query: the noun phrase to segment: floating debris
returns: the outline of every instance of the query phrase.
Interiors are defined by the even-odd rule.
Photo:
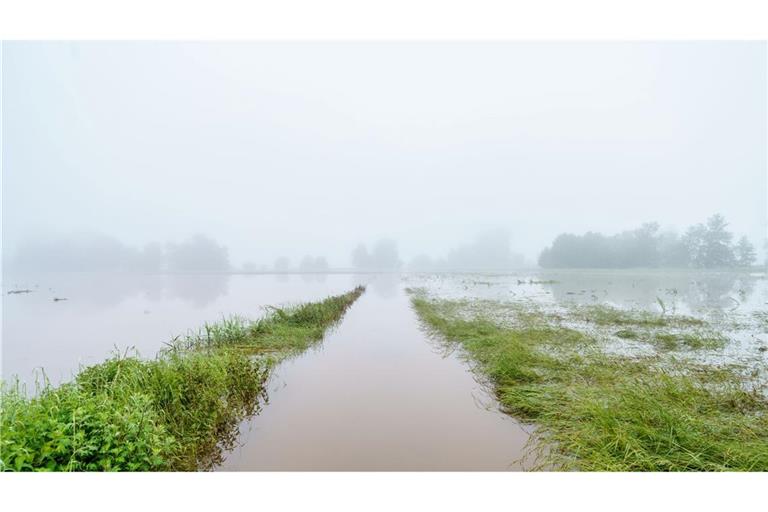
[[[7,292],[9,294],[7,295],[16,294],[21,294],[32,293],[33,291],[34,290],[26,289],[19,289],[17,290],[11,290]]]
[[[61,301],[65,301],[69,299],[65,298],[54,297],[53,300],[55,302]]]

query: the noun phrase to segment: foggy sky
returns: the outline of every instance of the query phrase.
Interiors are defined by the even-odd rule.
[[[282,254],[296,261],[307,254],[326,256],[331,265],[346,265],[355,246],[385,238],[396,240],[403,260],[422,254],[442,256],[489,230],[506,230],[513,249],[531,259],[559,233],[594,230],[612,233],[651,221],[682,229],[721,211],[737,235],[747,234],[760,250],[766,233],[766,43],[288,43],[4,43],[2,50],[2,175],[3,251],[11,251],[24,240],[86,232],[104,233],[137,246],[153,241],[177,241],[202,232],[228,247],[234,265],[247,261],[270,264]]]

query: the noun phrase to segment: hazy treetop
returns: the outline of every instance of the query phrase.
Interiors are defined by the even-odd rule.
[[[202,232],[228,248],[234,266],[247,260],[269,265],[283,255],[298,265],[304,255],[325,255],[331,265],[348,265],[351,251],[361,242],[370,248],[380,239],[395,239],[403,262],[421,253],[438,258],[488,230],[503,229],[511,235],[511,248],[532,260],[558,233],[619,232],[652,220],[682,229],[718,211],[724,214],[737,238],[746,233],[762,252],[766,211],[766,44],[757,42],[665,43],[530,43],[480,44],[52,43],[6,42],[3,46],[3,248],[14,248],[25,238],[87,231],[105,233],[138,248],[151,241],[180,242]]]

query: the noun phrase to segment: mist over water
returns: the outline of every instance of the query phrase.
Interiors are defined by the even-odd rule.
[[[534,467],[523,456],[538,427],[509,416],[509,404],[459,345],[432,332],[410,299],[421,296],[461,304],[495,322],[514,322],[516,307],[570,327],[604,338],[606,353],[636,356],[653,352],[662,334],[675,359],[710,365],[740,365],[766,383],[768,282],[766,278],[768,166],[767,44],[756,42],[605,43],[287,43],[5,42],[2,46],[2,379],[20,382],[31,395],[42,378],[58,385],[116,353],[153,358],[173,341],[231,317],[256,319],[278,307],[318,301],[365,284],[366,290],[316,345],[300,354],[278,352],[259,415],[239,419],[238,447],[225,454],[220,470],[413,469],[522,470]],[[663,325],[672,315],[692,315],[691,323],[719,329],[715,344],[705,346],[705,333],[599,330],[588,315],[597,308],[650,315]]]
[[[537,265],[539,255],[560,233],[582,234],[592,231],[611,236],[656,220],[662,232],[678,233],[721,212],[736,240],[746,235],[763,261],[766,228],[766,45],[760,42],[610,43],[188,43],[6,42],[3,47],[3,257],[8,270],[268,271],[383,270],[495,270]]]

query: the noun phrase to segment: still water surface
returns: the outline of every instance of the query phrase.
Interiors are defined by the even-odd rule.
[[[523,449],[531,430],[498,411],[498,405],[475,379],[456,354],[445,354],[439,345],[424,334],[402,288],[398,286],[391,294],[366,293],[348,312],[343,322],[320,346],[282,365],[270,383],[269,403],[260,414],[241,424],[240,447],[230,453],[220,470],[506,470],[523,468]]]
[[[2,372],[5,380],[15,375],[33,388],[36,374],[43,368],[54,385],[70,379],[80,366],[102,362],[117,346],[121,351],[134,346],[143,357],[151,357],[175,336],[230,315],[240,315],[251,319],[262,315],[264,306],[311,301],[347,291],[368,277],[347,275],[147,275],[137,274],[57,273],[49,274],[5,276],[2,283]],[[9,291],[31,289],[29,293],[8,295]],[[67,298],[57,302],[53,298]]]
[[[151,357],[176,335],[232,314],[253,318],[262,314],[264,306],[311,301],[347,291],[358,284],[368,284],[368,291],[351,308],[341,323],[316,347],[278,366],[268,386],[269,401],[260,414],[241,423],[238,447],[227,455],[219,470],[487,470],[524,469],[527,462],[520,461],[532,429],[500,413],[493,397],[476,381],[460,354],[450,353],[423,332],[409,303],[405,287],[422,288],[436,297],[528,301],[554,308],[596,303],[658,311],[661,301],[672,311],[743,326],[725,329],[731,341],[724,349],[703,355],[716,361],[736,361],[762,367],[766,362],[768,282],[763,274],[625,271],[520,272],[506,275],[342,275],[145,275],[61,274],[5,276],[2,283],[2,378],[17,377],[31,389],[42,367],[54,385],[70,379],[80,366],[101,362],[116,348],[135,347],[143,357]],[[26,288],[30,293],[8,294]]]

